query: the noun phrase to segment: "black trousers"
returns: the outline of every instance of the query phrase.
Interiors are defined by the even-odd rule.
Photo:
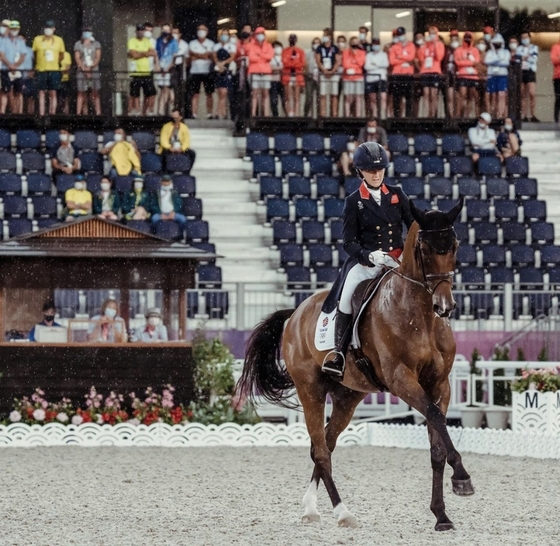
[[[560,78],[556,78],[558,79],[553,79],[554,91],[555,96],[554,115],[554,121],[557,122],[559,121],[560,107]]]
[[[270,95],[271,109],[273,117],[279,117],[278,102],[279,96],[283,103],[284,97],[284,90],[283,86],[281,82],[275,82],[271,82]]]
[[[393,75],[392,78],[393,114],[395,118],[401,117],[401,100],[404,96],[406,100],[406,117],[413,117],[413,102],[414,80],[413,75]]]

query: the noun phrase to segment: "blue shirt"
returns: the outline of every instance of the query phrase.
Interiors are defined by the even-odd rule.
[[[15,63],[16,55],[27,55],[27,48],[25,42],[22,38],[18,37],[14,38],[10,37],[4,37],[0,39],[0,50],[3,54],[7,61],[11,63]],[[7,67],[4,63],[0,63],[0,69],[7,69]],[[17,68],[21,70],[21,65]]]
[[[167,42],[164,42],[163,38],[161,37],[156,40],[156,50],[160,63],[161,67],[165,69],[169,68],[173,63],[175,54],[178,53],[178,43],[175,39],[171,39]]]
[[[33,65],[34,54],[32,48],[26,45],[25,46],[25,51],[26,55],[24,60],[23,62],[19,67],[20,70],[25,71],[29,71],[33,70],[34,64]]]
[[[35,336],[35,330],[36,326],[34,326],[30,331],[28,337],[29,341],[35,342],[36,341]],[[53,327],[62,327],[62,325],[55,322],[51,325],[50,326]],[[44,326],[49,326],[49,325],[47,325],[44,320],[37,325]]]

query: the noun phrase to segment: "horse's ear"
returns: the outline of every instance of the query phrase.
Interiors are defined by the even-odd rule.
[[[460,213],[463,207],[464,202],[464,198],[462,197],[461,197],[456,205],[450,209],[447,213],[447,217],[451,225],[452,224],[453,224]]]
[[[412,199],[408,202],[410,203],[410,208],[411,214],[414,220],[421,226],[423,223],[425,215],[425,213],[416,207]]]

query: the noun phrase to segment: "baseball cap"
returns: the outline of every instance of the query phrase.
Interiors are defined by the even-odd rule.
[[[6,19],[2,20],[1,26],[9,27],[8,26],[10,25],[11,21],[9,19]]]
[[[403,27],[398,27],[396,30],[396,34],[397,36],[401,36],[406,34],[406,29]]]
[[[9,25],[9,28],[12,29],[18,29],[20,28],[20,24],[19,21],[13,20],[12,20]]]
[[[265,33],[265,28],[262,26],[260,26],[256,28],[254,32],[255,34],[264,33]]]
[[[76,174],[75,177],[75,181],[81,181],[85,180],[85,178],[83,174]]]
[[[491,34],[493,31],[494,30],[493,27],[489,26],[484,26],[483,29],[483,33],[487,34]]]
[[[55,24],[54,20],[47,20],[45,24],[45,28],[55,28],[56,25]]]
[[[136,31],[141,31],[145,30],[145,27],[143,23],[141,24],[137,24],[136,27]]]
[[[490,114],[487,112],[482,112],[479,117],[487,123],[491,123],[492,119]]]
[[[165,181],[169,182],[172,181],[172,177],[170,175],[166,174],[167,175],[163,175],[161,179],[162,182]]]
[[[392,30],[392,36],[396,36],[397,34],[397,30],[396,28]]]
[[[154,316],[161,318],[161,313],[159,308],[157,308],[153,307],[155,308],[149,308],[146,312],[145,316],[147,317]]]

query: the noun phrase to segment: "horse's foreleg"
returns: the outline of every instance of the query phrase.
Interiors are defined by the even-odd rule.
[[[445,505],[443,491],[443,486],[444,472],[447,454],[444,443],[439,435],[430,424],[428,426],[428,433],[430,442],[431,462],[433,475],[432,482],[432,498],[430,508],[436,517],[436,523],[435,530],[440,531],[453,529],[453,524],[447,516],[445,510]]]

